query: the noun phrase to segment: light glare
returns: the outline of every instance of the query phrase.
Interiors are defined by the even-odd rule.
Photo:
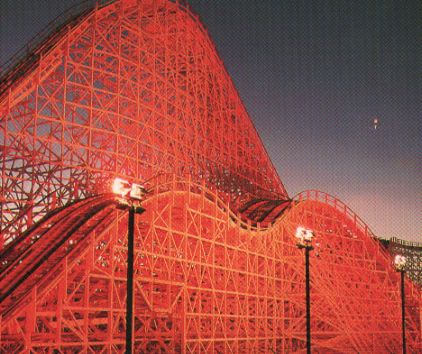
[[[396,255],[394,259],[394,262],[396,266],[400,268],[405,266],[406,262],[406,257],[405,257],[401,255]]]
[[[296,230],[295,237],[300,241],[311,242],[314,236],[314,232],[312,230],[299,226]]]
[[[131,187],[129,182],[120,178],[116,178],[113,183],[112,188],[113,193],[121,196],[124,197],[130,192],[131,192]]]
[[[304,235],[306,231],[306,229],[300,226],[296,229],[295,237],[301,240],[304,238]]]

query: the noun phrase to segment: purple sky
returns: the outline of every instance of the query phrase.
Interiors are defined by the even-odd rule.
[[[379,237],[393,237],[422,242],[422,118],[422,26],[421,22],[422,4],[419,0],[353,0],[191,0],[190,2],[208,29],[290,196],[304,189],[316,188],[337,196],[358,213]],[[3,62],[55,17],[78,0],[0,0],[0,62]],[[372,122],[376,116],[380,122],[377,130],[372,129]]]

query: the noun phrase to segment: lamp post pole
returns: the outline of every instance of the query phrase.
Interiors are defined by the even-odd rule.
[[[306,279],[306,318],[307,340],[307,354],[311,354],[311,333],[310,312],[310,281],[309,260],[309,254],[312,248],[306,246],[305,251],[305,257]]]
[[[132,320],[133,316],[133,284],[134,262],[134,227],[135,211],[133,206],[129,206],[128,225],[128,235],[127,258],[127,289],[126,312],[126,354],[132,354],[133,322]]]
[[[312,240],[314,236],[314,231],[306,229],[302,227],[298,227],[295,235],[298,241],[297,246],[300,249],[305,249],[305,260],[306,292],[306,336],[307,354],[311,354],[311,317],[310,313],[311,309],[310,304],[310,257],[309,259],[310,252],[313,248],[312,244]]]
[[[405,326],[406,328],[405,317],[405,275],[406,257],[405,257],[401,255],[396,255],[394,259],[394,264],[396,268],[397,271],[400,272],[400,278],[401,287],[400,285],[401,301],[401,307],[402,327],[402,350],[403,354],[406,354],[406,337]]]
[[[146,210],[142,208],[130,205],[128,209],[128,235],[127,258],[127,290],[126,313],[126,354],[132,354],[133,334],[133,293],[134,271],[134,227],[135,215],[136,213],[141,214]]]
[[[143,186],[134,183],[132,184],[119,178],[116,178],[113,185],[113,192],[119,196],[118,201],[118,207],[128,211],[127,245],[127,282],[126,305],[126,354],[132,354],[133,350],[133,302],[134,264],[134,236],[135,214],[142,214],[145,210],[140,204],[146,193],[146,191]]]

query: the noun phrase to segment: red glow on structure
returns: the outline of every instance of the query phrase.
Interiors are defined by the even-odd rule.
[[[51,35],[30,57],[5,74],[0,91],[0,151],[2,159],[0,265],[0,352],[123,352],[125,347],[126,241],[127,214],[116,208],[109,189],[116,177],[133,182],[149,182],[149,192],[142,206],[146,209],[135,225],[135,257],[134,332],[136,352],[292,352],[304,350],[306,340],[303,255],[296,246],[295,231],[299,225],[314,232],[315,248],[311,255],[312,311],[312,348],[321,352],[396,353],[401,347],[399,275],[393,270],[392,258],[360,219],[338,200],[319,191],[308,191],[290,200],[213,45],[197,18],[176,1],[120,0],[92,9]],[[420,343],[420,288],[407,281],[407,345],[416,351]]]

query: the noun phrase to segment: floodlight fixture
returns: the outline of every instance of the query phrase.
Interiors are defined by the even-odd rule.
[[[112,186],[112,192],[122,197],[123,198],[127,196],[131,190],[132,188],[129,182],[120,178],[115,178],[115,179]]]
[[[300,248],[308,248],[312,249],[312,241],[314,237],[315,236],[314,231],[305,228],[301,226],[300,226],[296,228],[295,237],[296,237],[298,242],[297,245]]]
[[[394,259],[394,264],[397,270],[399,271],[403,271],[406,265],[406,257],[402,255],[397,254]]]
[[[117,195],[124,199],[127,199],[141,201],[143,200],[147,191],[146,190],[143,185],[135,183],[131,183],[123,179],[119,178],[115,178],[112,187],[112,192]]]
[[[129,194],[129,197],[133,199],[139,200],[143,200],[146,193],[146,190],[143,185],[133,183],[131,187],[131,190]]]

